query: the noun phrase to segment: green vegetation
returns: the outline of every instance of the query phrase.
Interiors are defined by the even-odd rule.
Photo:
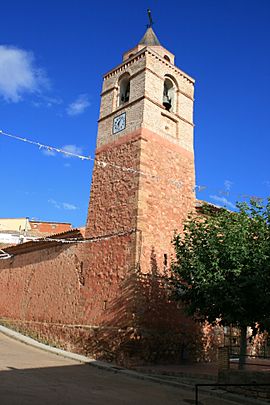
[[[184,226],[183,234],[175,235],[173,242],[175,247],[176,257],[172,265],[174,292],[175,299],[185,302],[187,312],[200,322],[206,320],[213,324],[219,319],[222,325],[232,325],[241,328],[239,369],[243,368],[245,363],[247,327],[251,326],[255,334],[259,331],[270,331],[270,199],[264,204],[251,199],[250,203],[237,203],[238,213],[205,205],[201,216],[191,214]]]

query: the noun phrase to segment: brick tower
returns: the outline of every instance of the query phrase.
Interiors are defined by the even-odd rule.
[[[133,252],[130,266],[139,267],[142,273],[148,273],[154,256],[157,268],[161,271],[167,266],[172,250],[171,241],[175,230],[180,230],[182,221],[194,207],[195,200],[194,189],[193,108],[194,80],[174,65],[174,55],[161,45],[150,25],[139,44],[124,54],[122,63],[105,74],[102,90],[95,163],[93,174],[86,237],[105,235],[125,231],[136,230],[131,248]]]
[[[105,344],[101,357],[107,359],[108,349],[115,362],[127,364],[130,360],[134,362],[171,361],[180,361],[193,338],[196,346],[196,327],[191,319],[185,317],[182,310],[171,300],[166,275],[173,249],[171,242],[176,229],[181,231],[183,221],[195,207],[194,180],[193,124],[194,80],[174,65],[174,55],[162,46],[150,25],[138,45],[123,55],[123,62],[105,75],[102,90],[96,152],[86,232],[86,237],[99,237],[105,235],[119,235],[86,247],[89,260],[89,284],[88,290],[94,303],[87,313],[91,322],[101,327],[96,337],[99,342],[98,353]],[[105,303],[106,311],[97,311]],[[96,356],[96,347],[92,351]]]

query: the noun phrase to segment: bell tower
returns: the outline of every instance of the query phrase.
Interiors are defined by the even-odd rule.
[[[193,124],[194,80],[174,64],[174,55],[161,45],[154,32],[151,22],[140,42],[132,49],[124,53],[122,62],[104,75],[98,129],[96,152],[96,159],[94,167],[86,233],[86,237],[93,237],[135,230],[131,268],[138,265],[143,273],[147,273],[154,253],[158,269],[163,270],[167,265],[172,250],[171,241],[175,230],[180,230],[183,221],[195,205],[194,188],[195,184],[193,138]]]

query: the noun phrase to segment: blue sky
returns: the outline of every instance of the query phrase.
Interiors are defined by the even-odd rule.
[[[270,105],[269,101],[270,87],[270,0],[219,0],[192,0],[188,2],[152,0],[127,3],[121,0],[112,2],[92,2],[84,0],[9,1],[1,4],[0,80],[0,130],[85,155],[94,155],[97,129],[97,123],[103,74],[121,62],[122,53],[136,45],[145,32],[147,21],[146,8],[151,7],[155,24],[154,29],[161,43],[176,55],[176,65],[196,79],[194,120],[195,124],[196,184],[207,188],[198,190],[197,197],[218,204],[232,207],[236,200],[241,200],[247,196],[267,197],[270,193],[270,162],[269,158],[270,142]],[[76,226],[85,224],[89,197],[92,166],[91,162],[50,153],[29,144],[10,139],[0,135],[0,154],[1,184],[0,217],[33,217],[42,220],[67,221]]]

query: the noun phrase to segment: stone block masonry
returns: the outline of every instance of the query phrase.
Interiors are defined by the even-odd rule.
[[[164,266],[168,267],[170,263],[170,258],[173,253],[173,247],[171,242],[175,231],[181,232],[183,222],[189,213],[194,210],[194,203],[195,199],[193,186],[194,182],[194,162],[192,153],[185,150],[180,146],[172,143],[158,135],[146,129],[142,129],[141,141],[140,170],[152,173],[158,177],[155,179],[150,179],[146,176],[140,176],[138,199],[138,218],[137,227],[142,231],[142,246],[140,264],[141,268],[144,273],[148,273],[152,251],[155,251],[158,269],[162,273]]]
[[[1,317],[19,319],[31,321],[32,320],[53,323],[79,323],[97,325],[107,319],[109,313],[104,310],[104,301],[110,302],[119,295],[119,289],[121,289],[121,281],[127,276],[131,260],[131,241],[134,235],[130,235],[87,244],[61,244],[51,247],[48,241],[48,247],[40,250],[36,242],[32,251],[14,255],[10,260],[0,261],[0,278],[1,282],[0,311]]]
[[[155,269],[148,275],[143,275],[130,266],[135,234],[92,243],[79,245],[62,245],[38,249],[16,255],[12,259],[0,262],[0,310],[2,323],[47,343],[80,353],[87,354],[99,359],[114,361],[123,365],[131,365],[162,360],[167,361],[179,361],[189,346],[195,346],[194,324],[184,316],[168,298],[166,287],[163,282],[155,273]],[[193,332],[192,339],[188,336],[191,328]],[[199,337],[201,331],[195,325]]]
[[[172,143],[147,129],[142,128],[97,149],[96,155],[97,159],[108,164],[105,168],[96,161],[93,176],[86,235],[88,237],[129,229],[136,229],[141,240],[136,239],[133,249],[134,257],[131,265],[135,267],[139,265],[142,271],[146,273],[150,271],[150,265],[152,250],[154,249],[157,259],[159,270],[163,270],[165,260],[168,267],[170,257],[173,252],[171,241],[175,230],[181,231],[181,223],[194,208],[194,172],[193,153],[185,150],[180,146]],[[139,173],[134,173],[121,170],[121,167],[135,169]],[[110,166],[110,162],[120,167]]]

